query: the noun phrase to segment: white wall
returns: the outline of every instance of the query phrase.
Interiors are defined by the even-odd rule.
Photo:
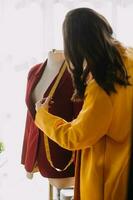
[[[40,200],[48,199],[48,184],[47,180],[37,174],[32,181],[27,180],[25,176],[25,172],[23,168],[20,164],[21,152],[22,145],[26,111],[25,100],[25,93],[27,73],[32,65],[41,62],[47,57],[47,52],[53,48],[59,49],[63,49],[62,40],[62,22],[67,11],[73,8],[87,6],[95,9],[105,15],[114,28],[117,38],[126,44],[133,46],[133,27],[131,24],[133,20],[133,3],[125,7],[119,6],[116,7],[115,1],[113,0],[113,5],[111,1],[83,1],[85,2],[77,1],[64,1],[64,4],[59,1],[38,1],[25,0],[21,1],[14,0],[12,1],[7,0],[3,1],[0,1],[0,94],[0,140],[4,142],[6,150],[4,154],[0,156],[0,163],[7,162],[4,166],[0,168],[0,200],[14,199],[15,200],[30,199],[34,200],[38,198]]]

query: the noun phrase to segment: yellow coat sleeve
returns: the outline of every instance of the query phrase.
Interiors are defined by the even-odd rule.
[[[36,126],[42,130],[47,136],[64,148],[70,150],[76,150],[86,148],[96,143],[103,135],[107,134],[108,129],[112,118],[112,105],[109,97],[105,92],[104,90],[99,87],[95,81],[92,82],[92,83],[87,86],[86,90],[84,103],[82,109],[76,119],[71,122],[68,122],[59,117],[56,116],[49,113],[42,107],[37,111],[35,118],[35,122]]]

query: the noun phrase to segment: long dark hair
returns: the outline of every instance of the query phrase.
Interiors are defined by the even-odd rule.
[[[109,95],[113,92],[116,92],[115,85],[116,83],[125,86],[129,85],[127,72],[124,65],[118,46],[121,46],[122,50],[122,45],[112,37],[113,31],[110,25],[106,19],[101,15],[95,11],[91,9],[87,8],[78,8],[68,12],[65,18],[63,25],[64,52],[67,61],[68,61],[72,76],[75,90],[74,94],[72,98],[74,100],[79,99],[83,99],[86,86],[86,79],[90,71],[96,81]],[[85,59],[87,62],[87,66],[83,69],[83,63]],[[70,66],[70,63],[72,63],[73,67]]]

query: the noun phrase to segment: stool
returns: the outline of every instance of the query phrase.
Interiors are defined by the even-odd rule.
[[[74,188],[73,187],[67,188],[57,188],[55,187],[57,191],[57,199],[54,199],[57,200],[72,200],[74,195]],[[49,182],[49,200],[54,200],[53,198],[53,193],[54,195],[53,190],[54,185],[53,187]]]
[[[65,188],[61,190],[61,192],[60,197],[61,195],[61,200],[72,200],[74,196],[74,188]]]

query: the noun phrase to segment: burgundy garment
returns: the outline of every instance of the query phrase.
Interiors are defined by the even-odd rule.
[[[51,167],[46,157],[45,147],[43,133],[36,127],[34,123],[35,113],[35,106],[32,100],[32,96],[31,95],[36,85],[40,79],[42,74],[45,69],[47,63],[47,59],[44,64],[39,64],[31,68],[28,75],[26,95],[27,115],[25,129],[23,144],[22,153],[22,158],[21,162],[25,167],[26,171],[31,172],[32,171],[36,162],[42,176],[50,178],[61,178],[70,177],[74,176],[74,162],[69,166],[67,170],[60,172]],[[50,113],[54,114],[65,119],[65,120],[70,121],[76,117],[82,107],[82,103],[74,103],[70,100],[73,93],[73,89],[71,77],[66,69],[54,94],[53,99],[54,103],[50,109]],[[62,148],[56,143],[49,139],[49,143],[52,161],[53,161],[55,167],[62,169],[66,166],[72,156],[72,152]],[[47,97],[56,79],[56,76],[55,78],[46,91],[43,97]]]

